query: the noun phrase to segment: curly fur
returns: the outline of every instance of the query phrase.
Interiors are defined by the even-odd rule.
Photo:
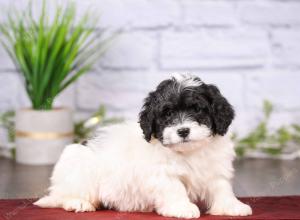
[[[142,110],[140,114],[140,123],[146,140],[150,141],[152,134],[155,138],[162,139],[162,132],[165,128],[167,126],[173,123],[177,124],[179,119],[183,120],[184,114],[192,120],[205,125],[212,130],[212,134],[217,135],[222,135],[226,134],[228,128],[234,117],[234,111],[232,107],[228,102],[225,97],[223,97],[216,86],[203,83],[197,76],[192,78],[188,77],[186,79],[181,77],[179,82],[175,77],[164,81],[162,81],[155,91],[150,93],[146,99]]]

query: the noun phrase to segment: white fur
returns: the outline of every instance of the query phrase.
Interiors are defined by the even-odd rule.
[[[176,124],[172,126],[166,127],[163,132],[163,144],[166,145],[170,145],[178,147],[186,147],[186,145],[192,143],[197,142],[200,140],[207,142],[208,141],[211,134],[211,130],[205,125],[199,125],[196,121],[184,120],[182,123]],[[182,128],[188,128],[190,131],[189,135],[184,140],[179,136],[178,135],[178,130]],[[182,142],[184,141],[189,141],[187,142]]]
[[[190,74],[182,74],[176,73],[172,76],[177,80],[175,81],[179,82],[182,88],[191,87],[196,87],[201,85],[204,84],[200,81],[195,80],[195,76],[194,76]]]
[[[210,214],[221,215],[251,215],[251,208],[237,200],[232,191],[230,181],[233,176],[232,162],[234,158],[233,144],[228,136],[214,136],[204,143],[193,143],[196,147],[191,151],[177,151],[170,147],[163,146],[158,140],[154,139],[149,143],[144,140],[141,129],[137,123],[126,123],[119,125],[114,125],[106,128],[94,139],[88,142],[88,147],[77,144],[67,146],[55,167],[51,179],[50,193],[36,202],[35,204],[41,207],[61,207],[68,211],[82,212],[87,211],[93,211],[100,205],[122,211],[155,211],[164,216],[188,218],[196,218],[200,216],[200,211],[194,203],[203,200],[207,203]]]

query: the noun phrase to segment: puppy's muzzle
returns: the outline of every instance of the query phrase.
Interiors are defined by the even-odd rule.
[[[190,129],[188,128],[181,128],[177,130],[177,133],[179,137],[185,138],[189,135],[190,131]]]

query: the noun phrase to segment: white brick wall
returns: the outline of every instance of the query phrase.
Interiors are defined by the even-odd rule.
[[[277,66],[281,66],[285,67],[294,66],[300,67],[300,61],[299,57],[300,51],[300,43],[299,45],[300,37],[300,30],[296,29],[296,30],[291,29],[293,30],[274,30],[272,33],[272,41],[274,49],[274,64]]]
[[[18,107],[19,95],[18,88],[20,84],[19,79],[19,78],[15,73],[3,72],[0,75],[0,84],[1,82],[0,91],[0,103],[1,110],[9,110],[9,109]]]
[[[127,33],[121,33],[104,56],[100,62],[100,66],[105,68],[118,69],[145,69],[152,66],[153,62],[155,58],[155,52],[157,49],[157,42],[155,34],[146,32],[131,32]],[[130,45],[130,48],[127,47]]]
[[[175,69],[173,68],[187,69],[194,68],[205,69],[209,68],[213,69],[218,68],[255,67],[265,65],[269,50],[267,35],[264,31],[250,31],[240,30],[236,31],[228,30],[209,30],[204,30],[189,32],[167,32],[163,34],[162,33],[160,59],[162,68]]]
[[[258,1],[249,1],[241,2],[240,6],[238,11],[242,21],[249,24],[256,25],[262,25],[283,26],[295,26],[300,24],[300,18],[299,14],[300,8],[300,2],[296,1],[267,1],[262,0]]]
[[[1,72],[8,70],[12,70],[14,67],[14,65],[12,61],[8,55],[5,50],[1,45],[0,47],[0,55],[1,59],[0,60],[0,64]],[[1,38],[1,34],[0,36]]]
[[[236,25],[237,21],[235,9],[235,4],[228,4],[228,2],[222,1],[200,0],[202,1],[196,0],[186,0],[182,1],[184,17],[184,21],[186,25],[195,25],[218,26],[225,26]]]
[[[296,110],[300,109],[300,88],[299,84],[300,80],[300,72],[298,71],[289,72],[283,71],[274,71],[270,72],[265,72],[264,74],[258,73],[251,74],[246,77],[247,87],[246,98],[247,104],[246,102],[247,107],[252,108],[260,108],[263,100],[265,98],[271,101],[278,110]]]
[[[178,22],[180,18],[181,10],[177,1],[171,0],[124,0],[101,0],[103,1],[95,0],[90,0],[91,4],[97,7],[102,14],[102,21],[98,26],[103,26],[111,28],[121,28],[125,29],[132,28],[145,28],[143,29],[151,28],[166,27],[170,25],[174,24]]]
[[[66,105],[75,109],[79,115],[93,111],[101,104],[106,104],[111,115],[122,115],[129,118],[136,118],[145,96],[151,90],[162,80],[174,72],[188,72],[196,74],[206,82],[216,84],[235,107],[237,112],[234,129],[245,134],[257,121],[261,116],[261,104],[263,99],[268,99],[274,103],[276,111],[273,116],[271,124],[275,127],[288,122],[300,123],[300,1],[292,0],[281,1],[277,0],[141,0],[75,0],[81,15],[88,7],[96,14],[103,15],[96,27],[112,30],[120,29],[124,31],[105,55],[95,66],[94,70],[80,79],[77,83],[61,95],[56,101],[56,105]],[[29,101],[20,85],[22,80],[16,74],[12,63],[0,47],[0,111],[29,105]],[[23,9],[27,0],[0,0],[1,9],[13,4]],[[53,5],[47,9],[54,15]],[[38,5],[41,1],[33,0],[34,4]],[[65,5],[64,0],[57,0]]]

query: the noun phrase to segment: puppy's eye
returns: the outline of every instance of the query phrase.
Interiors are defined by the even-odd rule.
[[[196,111],[197,112],[201,111],[200,107],[197,105],[194,107],[195,112]]]
[[[198,105],[193,105],[192,108],[196,113],[197,111],[197,113],[202,111],[203,109]]]
[[[165,110],[164,108],[163,115],[167,117],[171,116],[172,112],[171,109],[167,108]]]

